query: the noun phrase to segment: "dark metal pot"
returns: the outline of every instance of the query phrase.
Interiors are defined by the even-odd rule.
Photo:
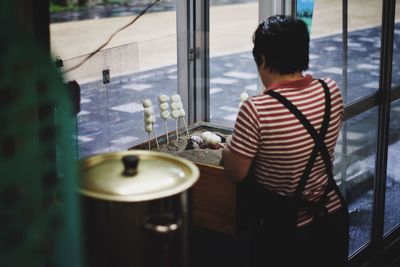
[[[136,150],[130,151],[104,154],[91,157],[81,161],[82,178],[81,182],[83,230],[84,246],[87,266],[105,267],[152,266],[186,266],[188,262],[187,256],[188,230],[188,190],[197,180],[199,176],[199,170],[195,164],[187,160],[167,154],[149,151]]]

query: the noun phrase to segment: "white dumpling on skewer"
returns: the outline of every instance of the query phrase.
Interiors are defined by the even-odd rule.
[[[178,110],[182,108],[183,106],[182,102],[172,102],[171,105],[171,109],[174,110]]]
[[[249,98],[249,96],[246,92],[242,92],[240,95],[240,101],[243,101]]]
[[[151,124],[155,123],[156,119],[154,115],[150,115],[152,116],[145,116],[144,120],[146,124]]]
[[[142,106],[145,108],[153,106],[152,105],[152,103],[150,99],[144,99],[142,102]]]
[[[168,103],[169,97],[166,95],[163,94],[158,96],[158,99],[160,111],[160,117],[164,120],[165,134],[167,142],[167,145],[169,145],[169,141],[168,128],[167,121],[171,116],[171,114],[169,110],[170,109],[170,105]]]
[[[179,118],[180,112],[179,110],[173,110],[171,116],[172,114],[172,118],[177,119]]]
[[[182,109],[179,109],[179,118],[184,118],[186,114],[184,109],[180,108]]]
[[[151,107],[148,107],[144,108],[144,115],[146,116],[150,116],[154,114],[154,110],[153,107],[149,106]]]
[[[164,102],[160,104],[160,109],[161,111],[165,111],[169,109],[169,104],[166,102]]]
[[[145,124],[145,126],[144,127],[146,132],[150,134],[151,133],[153,128],[152,124]]]
[[[169,99],[167,95],[160,95],[158,98],[158,100],[160,104],[168,101]]]
[[[181,99],[180,95],[176,94],[174,96],[173,94],[170,98],[171,102],[180,102],[181,100]]]
[[[249,96],[245,91],[241,93],[240,96],[239,108],[240,108],[245,100],[249,98]]]
[[[165,110],[161,112],[161,118],[165,120],[169,119],[171,116],[170,112],[167,110]]]

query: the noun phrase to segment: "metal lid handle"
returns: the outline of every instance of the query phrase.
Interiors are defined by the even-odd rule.
[[[122,174],[125,176],[133,176],[137,174],[137,168],[139,161],[139,157],[135,155],[130,155],[122,157],[122,161],[124,166],[124,170]]]

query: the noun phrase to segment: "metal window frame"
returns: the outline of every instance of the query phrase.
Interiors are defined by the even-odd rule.
[[[185,1],[177,1],[177,21],[178,43],[177,47],[178,51],[178,91],[183,100],[187,114],[188,123],[192,124],[199,121],[210,121],[209,69],[209,0],[198,1],[194,0],[189,0]]]
[[[381,48],[380,70],[379,91],[379,117],[377,143],[376,168],[376,172],[374,184],[374,204],[372,226],[372,246],[377,247],[381,246],[384,236],[384,218],[386,183],[387,162],[389,138],[391,91],[393,54],[395,15],[395,10],[396,4],[395,0],[383,0],[382,21]]]
[[[385,209],[386,177],[388,158],[390,115],[390,104],[400,98],[400,86],[391,89],[394,35],[396,0],[383,0],[382,7],[382,21],[380,71],[379,90],[375,93],[353,102],[346,105],[345,110],[345,121],[362,113],[374,107],[379,107],[379,112],[377,138],[375,175],[374,180],[374,200],[372,214],[371,241],[352,255],[350,262],[350,266],[358,266],[362,263],[366,266],[374,266],[377,262],[381,263],[384,258],[382,255],[390,253],[390,247],[398,247],[400,243],[400,226],[395,227],[391,232],[385,235],[384,230]],[[342,0],[343,10],[342,16],[343,26],[343,77],[344,83],[343,88],[347,91],[348,29],[348,0]]]

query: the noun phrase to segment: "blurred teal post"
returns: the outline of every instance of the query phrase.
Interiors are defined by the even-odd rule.
[[[311,33],[312,20],[313,16],[314,4],[314,0],[297,0],[296,7],[296,17],[303,20],[307,25],[308,27],[309,32]]]

